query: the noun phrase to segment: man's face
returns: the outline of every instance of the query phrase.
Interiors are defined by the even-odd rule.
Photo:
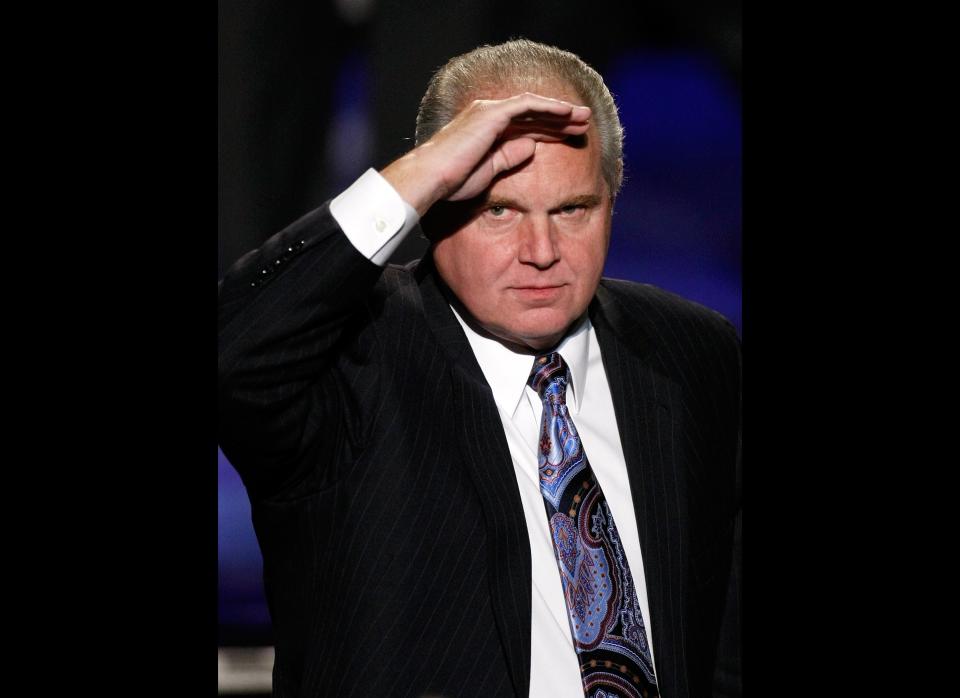
[[[584,144],[537,142],[535,154],[525,165],[498,178],[477,201],[478,205],[469,221],[435,243],[434,260],[442,278],[481,327],[503,341],[542,351],[557,344],[571,324],[584,313],[598,285],[609,244],[612,204],[607,186],[601,175],[599,143],[594,125],[590,127]]]

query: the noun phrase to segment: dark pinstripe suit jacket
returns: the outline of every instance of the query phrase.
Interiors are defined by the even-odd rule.
[[[255,531],[264,557],[265,586],[275,631],[274,695],[376,698],[383,696],[509,697],[529,694],[531,567],[528,537],[509,452],[495,403],[428,256],[418,266],[378,268],[355,251],[323,205],[239,260],[220,283],[220,446],[242,476],[251,499]],[[666,698],[739,694],[739,382],[739,343],[731,326],[716,313],[649,286],[604,279],[590,308],[612,392],[632,489],[646,577],[659,683]]]

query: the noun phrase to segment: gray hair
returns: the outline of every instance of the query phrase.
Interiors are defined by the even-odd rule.
[[[609,186],[611,197],[615,197],[623,181],[623,133],[614,99],[599,73],[573,53],[551,46],[524,39],[518,39],[495,45],[485,45],[451,59],[432,76],[421,102],[416,121],[415,141],[418,146],[428,140],[467,106],[467,101],[476,97],[485,87],[506,86],[536,92],[538,86],[562,84],[571,88],[592,111],[592,119],[599,133],[602,175]]]

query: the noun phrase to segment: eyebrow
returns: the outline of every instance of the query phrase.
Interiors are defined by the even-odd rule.
[[[601,198],[598,194],[579,194],[563,201],[558,205],[550,209],[550,213],[569,206],[582,206],[587,208],[591,208],[599,205]],[[517,200],[506,197],[488,197],[482,203],[483,208],[502,207],[517,209],[525,209]]]
[[[601,197],[596,194],[581,194],[573,197],[564,203],[561,204],[553,210],[558,210],[568,206],[582,206],[588,208],[596,207],[601,201]]]

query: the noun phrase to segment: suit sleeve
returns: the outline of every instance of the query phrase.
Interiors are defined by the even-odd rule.
[[[713,698],[740,698],[742,694],[741,653],[742,644],[741,629],[742,512],[741,491],[742,399],[742,354],[737,340],[737,404],[738,408],[736,462],[736,507],[733,524],[732,554],[723,616],[721,622],[714,676]]]
[[[739,698],[742,694],[741,663],[741,634],[740,627],[741,605],[740,587],[741,575],[741,520],[742,512],[738,512],[734,525],[733,556],[727,590],[726,604],[720,634],[714,678],[713,698]]]
[[[365,311],[365,302],[384,270],[356,250],[337,224],[326,203],[267,240],[263,245],[237,261],[224,276],[218,287],[218,439],[222,450],[240,474],[252,496],[265,496],[279,491],[303,475],[304,455],[311,449],[322,455],[340,448],[345,426],[349,421],[333,367],[345,334]]]

